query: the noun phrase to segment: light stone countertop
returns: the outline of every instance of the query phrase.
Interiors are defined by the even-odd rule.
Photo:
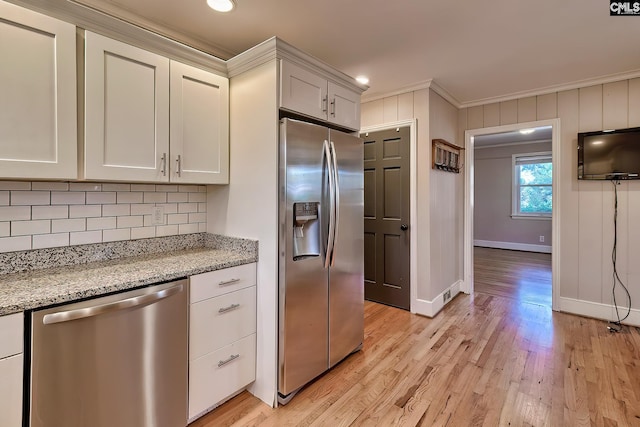
[[[253,250],[232,245],[214,245],[218,247],[207,247],[180,249],[159,253],[117,258],[109,260],[57,267],[0,275],[0,315],[4,315],[92,297],[187,277],[193,275],[249,263],[257,261],[257,241]]]

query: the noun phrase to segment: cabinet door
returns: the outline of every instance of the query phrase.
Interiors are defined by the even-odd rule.
[[[329,82],[328,87],[329,110],[328,121],[347,128],[356,130],[360,130],[360,95],[342,86]]]
[[[327,79],[294,64],[283,60],[281,64],[280,101],[280,107],[295,112],[323,120],[327,120]]]
[[[228,116],[228,79],[175,61],[171,61],[170,112],[170,133],[171,181],[181,183],[228,184],[229,147]]]
[[[162,56],[86,31],[85,50],[85,133],[84,179],[142,181],[169,181],[169,60]]]
[[[5,427],[18,427],[22,426],[22,400],[23,366],[24,315],[21,312],[6,316],[0,316],[0,426]]]
[[[22,397],[23,375],[23,354],[18,354],[7,358],[0,359],[0,425],[4,427],[18,427],[22,426]]]
[[[0,70],[0,178],[71,179],[77,178],[76,67],[75,29],[73,25],[0,1],[0,57],[3,61]]]

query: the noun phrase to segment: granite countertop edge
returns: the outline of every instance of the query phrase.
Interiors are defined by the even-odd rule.
[[[142,255],[76,265],[43,269],[10,274],[0,275],[0,316],[76,301],[184,278],[194,275],[255,262],[258,260],[257,252],[232,246],[221,245],[213,248],[209,247],[192,248],[162,253]]]

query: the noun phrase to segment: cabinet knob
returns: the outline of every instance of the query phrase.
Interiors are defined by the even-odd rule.
[[[406,224],[402,224],[400,227],[402,231],[406,231],[408,229],[408,225]]]

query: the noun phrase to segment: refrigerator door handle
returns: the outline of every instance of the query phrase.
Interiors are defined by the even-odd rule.
[[[329,228],[327,240],[327,245],[325,257],[325,268],[328,268],[331,264],[331,255],[333,251],[335,232],[335,188],[334,179],[333,164],[328,141],[324,140],[323,146],[324,154],[327,164],[329,183]]]
[[[335,213],[335,220],[333,238],[333,249],[331,253],[331,258],[330,265],[333,266],[335,258],[335,250],[337,238],[339,230],[340,214],[340,190],[338,173],[337,160],[337,155],[334,143],[332,140],[330,144],[333,165],[334,183],[335,188],[334,195],[334,204],[333,209]]]

